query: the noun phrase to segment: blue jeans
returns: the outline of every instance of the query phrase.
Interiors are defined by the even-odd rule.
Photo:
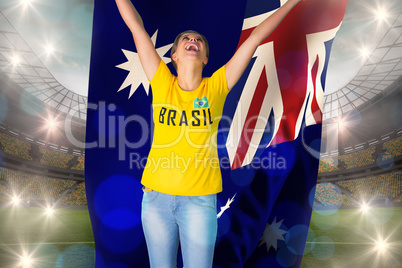
[[[167,268],[176,267],[177,253],[180,240],[184,268],[211,268],[212,264],[217,232],[216,194],[200,196],[178,196],[165,194],[155,191],[144,192],[142,203],[142,223],[148,250],[151,268]]]

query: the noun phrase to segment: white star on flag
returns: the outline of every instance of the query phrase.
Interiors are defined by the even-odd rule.
[[[147,78],[142,68],[140,60],[138,54],[134,52],[122,49],[122,50],[128,61],[127,61],[115,67],[122,69],[129,71],[129,73],[121,86],[118,90],[118,92],[131,85],[130,93],[128,98],[130,98],[138,88],[142,84],[148,96],[149,93],[149,83]],[[169,44],[162,47],[156,48],[158,54],[167,65],[171,61],[171,57],[165,57],[166,52],[170,49],[173,44]],[[151,38],[152,42],[155,47],[158,29]]]
[[[231,199],[229,198],[225,206],[221,207],[221,209],[217,216],[217,218],[220,218],[221,216],[224,212],[226,210],[229,208],[230,208],[230,204],[233,202],[236,195],[236,193]]]
[[[284,219],[283,218],[280,222],[276,222],[276,216],[271,224],[268,223],[262,237],[260,242],[259,245],[260,246],[265,243],[266,243],[267,248],[267,252],[271,246],[277,251],[277,242],[278,240],[285,241],[283,235],[287,233],[287,231],[280,229],[280,227]]]

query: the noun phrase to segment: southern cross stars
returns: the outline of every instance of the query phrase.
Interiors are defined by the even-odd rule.
[[[260,246],[266,242],[267,252],[271,246],[276,250],[277,250],[277,242],[278,240],[285,241],[283,235],[287,233],[287,231],[280,229],[280,227],[283,221],[283,218],[280,222],[276,222],[276,216],[271,224],[268,223],[265,230],[260,242],[259,245]]]
[[[220,218],[223,213],[228,209],[230,208],[230,204],[233,202],[235,197],[237,193],[230,199],[229,198],[225,206],[221,207],[221,209],[217,216],[217,218]]]
[[[118,90],[118,92],[131,85],[130,93],[128,98],[130,98],[138,88],[142,84],[148,96],[149,93],[149,83],[147,78],[142,68],[138,54],[134,52],[122,49],[122,50],[128,61],[116,66],[118,68],[123,69],[129,71],[129,73],[121,86]],[[171,61],[170,57],[165,57],[166,52],[170,49],[173,44],[169,44],[162,47],[156,48],[156,50],[159,55],[166,64]],[[155,47],[158,30],[152,35],[151,39]]]

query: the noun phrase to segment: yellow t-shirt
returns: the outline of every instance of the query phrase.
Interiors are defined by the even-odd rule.
[[[172,75],[165,63],[162,60],[151,82],[153,97],[152,104],[153,108],[154,132],[152,145],[142,177],[142,184],[147,187],[166,194],[192,196],[212,194],[222,191],[222,181],[217,148],[217,137],[218,126],[222,113],[225,100],[228,92],[225,70],[223,66],[208,78],[204,78],[198,88],[192,91],[185,91],[179,88],[176,76]]]

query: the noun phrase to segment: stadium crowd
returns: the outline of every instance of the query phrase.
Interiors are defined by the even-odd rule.
[[[342,196],[341,192],[337,189],[335,185],[330,183],[318,183],[316,187],[315,200],[322,204],[322,205],[339,207],[342,201],[343,196]],[[315,206],[316,207],[318,206],[317,202],[316,201]]]
[[[392,200],[401,195],[402,193],[402,172],[398,171],[399,172],[394,172],[383,175],[361,179],[344,181],[340,181],[336,184],[349,190],[354,198],[358,200],[376,196],[380,196],[387,197]]]
[[[340,170],[334,163],[334,159],[332,158],[324,158],[319,161],[319,173],[324,173],[329,172],[338,171]]]
[[[343,181],[339,181],[335,183],[317,183],[315,197],[316,202],[314,206],[316,207],[318,203],[325,206],[339,206],[342,202],[342,205],[346,206],[354,204],[338,189],[343,188],[347,189],[355,200],[365,200],[370,198],[379,196],[388,198],[394,202],[401,202],[402,188],[402,172],[398,171],[379,176],[353,180]],[[14,195],[22,199],[39,198],[59,200],[63,191],[71,189],[76,185],[76,181],[49,178],[27,174],[4,168],[0,168],[1,173],[0,182],[0,202],[10,202]],[[85,193],[85,185],[83,182],[76,186],[74,191],[63,198],[59,203],[62,205],[87,205]]]
[[[12,193],[7,191],[1,195],[8,197],[9,201],[13,196],[17,196],[21,199],[37,198],[50,199],[56,200],[60,198],[62,192],[67,189],[71,188],[75,183],[75,181],[71,180],[54,179],[45,177],[28,174],[17,171],[4,168],[0,168],[1,172],[1,179],[5,181],[11,189]]]
[[[8,187],[0,182],[0,203],[5,203],[10,201],[10,196],[12,196],[12,193]]]
[[[391,157],[396,157],[402,155],[402,136],[399,136],[398,138],[390,140],[384,143],[383,146],[384,151],[389,154],[393,156]]]
[[[73,155],[57,151],[48,149],[43,147],[39,147],[39,150],[42,155],[41,159],[40,160],[41,164],[62,168],[66,169],[68,166],[68,162],[74,158],[74,156]]]
[[[61,204],[64,205],[87,205],[87,202],[85,192],[85,183],[80,183],[74,192],[68,195],[62,200]]]
[[[8,202],[16,195],[23,199],[36,198],[43,198],[56,200],[60,199],[63,192],[68,189],[74,189],[74,191],[58,201],[62,205],[86,205],[85,184],[81,183],[77,186],[76,181],[72,180],[45,178],[47,177],[32,175],[5,168],[0,168],[0,203]],[[383,197],[387,197],[394,202],[402,202],[402,176],[400,171],[379,176],[343,181],[338,181],[333,184],[329,183],[321,183],[317,184],[315,197],[315,206],[318,204],[332,206],[341,204],[344,206],[349,206],[354,204],[345,195],[340,193],[337,186],[351,192],[350,195],[354,200],[360,200],[378,196]],[[336,166],[334,158],[330,157],[321,159],[319,165],[319,173],[323,173],[339,171],[343,168],[349,169],[374,164],[376,151],[383,149],[382,158],[384,160],[402,155],[402,136],[383,143],[382,148],[378,146],[373,146],[367,149],[344,155],[337,156],[342,165]],[[40,160],[40,164],[66,169],[70,169],[80,171],[84,171],[84,166],[85,160],[83,156],[76,156],[58,151],[39,146]],[[0,149],[6,153],[27,160],[32,160],[32,145],[28,142],[17,138],[5,133],[0,132]]]
[[[3,151],[8,154],[22,158],[28,160],[32,160],[32,158],[30,155],[31,145],[29,142],[23,141],[15,137],[13,137],[4,133],[0,132],[0,146]]]
[[[318,207],[319,204],[330,207],[331,206],[339,206],[341,201],[342,206],[350,206],[354,204],[345,194],[341,194],[341,187],[349,191],[351,197],[358,202],[369,200],[373,198],[383,197],[388,199],[395,203],[400,203],[402,194],[402,174],[401,170],[396,172],[391,172],[383,175],[370,177],[366,178],[343,181],[339,181],[332,184],[326,182],[317,184],[316,189],[314,207]]]
[[[343,155],[338,156],[338,160],[341,161],[341,165],[345,167],[345,169],[349,169],[366,166],[376,163],[375,155],[377,148],[376,146],[373,146],[364,150],[358,151]],[[383,161],[400,155],[402,154],[402,148],[398,148],[397,146],[401,147],[401,137],[397,138],[398,139],[391,140],[383,145],[384,153],[381,154]],[[324,173],[338,171],[342,169],[334,164],[334,159],[330,157],[320,159],[319,166],[319,173]]]
[[[375,160],[373,156],[377,148],[373,146],[365,150],[354,152],[349,154],[341,155],[339,156],[339,160],[343,162],[345,165],[346,169],[348,169],[369,165],[375,163]]]
[[[75,170],[84,171],[84,157],[81,157],[81,156],[77,158],[78,162],[78,164],[74,165],[71,169]]]
[[[40,157],[40,163],[46,165],[65,169],[69,168],[73,170],[84,171],[84,156],[75,156],[74,155],[50,149],[41,146],[39,147]],[[380,147],[373,146],[368,149],[338,156],[338,159],[345,168],[348,169],[370,165],[376,163],[375,152],[380,153],[381,149]],[[29,142],[21,140],[0,131],[0,144],[1,148],[5,153],[20,157],[24,159],[33,160],[30,153],[32,146]],[[384,160],[402,155],[402,135],[396,138],[383,143],[382,150],[383,148],[382,160]],[[320,159],[319,166],[319,173],[324,173],[338,171],[342,169],[334,163],[334,158],[330,157]],[[69,163],[75,157],[78,163],[71,166]]]

